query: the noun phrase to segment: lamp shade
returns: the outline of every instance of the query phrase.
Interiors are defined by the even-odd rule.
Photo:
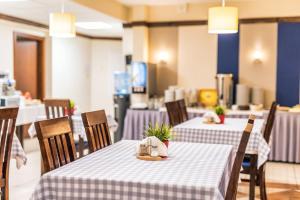
[[[208,19],[208,32],[211,33],[217,33],[221,34],[234,33],[238,32],[238,9],[235,7],[227,7],[223,6],[221,7],[215,7],[209,8]]]
[[[50,15],[49,26],[50,36],[55,37],[65,37],[63,38],[70,37],[75,37],[76,35],[76,31],[75,24],[76,18],[73,14],[69,13],[51,13]]]

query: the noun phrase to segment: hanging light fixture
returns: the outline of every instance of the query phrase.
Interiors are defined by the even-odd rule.
[[[208,19],[208,32],[211,33],[223,34],[234,33],[238,32],[238,8],[234,7],[229,7],[225,6],[225,0],[222,0],[222,6],[209,8]]]
[[[74,37],[76,36],[76,31],[75,24],[76,18],[73,14],[64,12],[64,0],[62,3],[61,12],[59,13],[51,13],[49,19],[49,28],[50,36],[55,37],[59,37],[63,38]]]

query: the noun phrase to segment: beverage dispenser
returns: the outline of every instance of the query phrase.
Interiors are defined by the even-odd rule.
[[[131,108],[136,109],[147,109],[148,107],[148,100],[155,95],[156,95],[156,66],[153,64],[142,62],[133,62],[131,66],[131,81],[132,79],[131,86],[132,90],[131,91]]]
[[[115,88],[113,100],[114,102],[114,113],[115,119],[118,123],[118,128],[116,132],[114,134],[114,142],[116,142],[122,139],[123,135],[124,124],[124,120],[126,115],[126,112],[130,105],[130,77],[129,73],[125,72],[118,71],[114,72],[114,88]]]
[[[233,102],[233,74],[217,74],[216,77],[216,84],[218,96],[218,103],[219,105],[224,107],[229,108],[232,106]]]

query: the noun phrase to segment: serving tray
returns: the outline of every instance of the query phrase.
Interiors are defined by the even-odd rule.
[[[149,155],[143,156],[137,155],[137,157],[136,155],[137,159],[148,161],[161,161],[166,159],[167,158],[163,158],[159,156],[154,156],[156,157],[150,156]]]

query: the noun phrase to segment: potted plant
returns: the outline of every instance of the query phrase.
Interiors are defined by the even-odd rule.
[[[223,107],[219,106],[215,107],[215,112],[218,116],[220,120],[220,123],[223,124],[224,124],[225,116],[225,109]]]
[[[169,144],[169,141],[171,138],[172,137],[171,132],[171,127],[168,125],[164,124],[160,125],[157,123],[153,126],[150,122],[146,130],[145,131],[145,135],[148,137],[154,136],[156,137],[166,145],[167,148]]]
[[[64,110],[65,115],[70,116],[74,115],[76,109],[75,102],[72,100],[70,100],[70,114],[69,111],[66,107]]]

